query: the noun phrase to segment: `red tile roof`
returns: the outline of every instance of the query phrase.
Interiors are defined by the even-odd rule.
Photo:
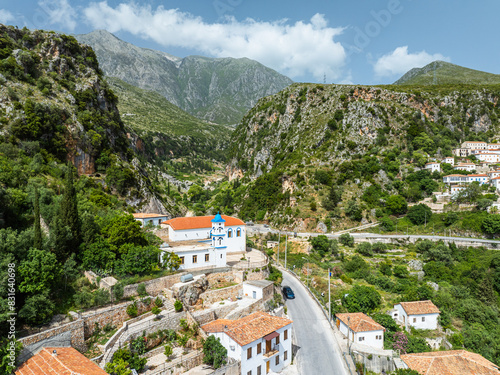
[[[443,176],[446,177],[467,177],[467,175],[455,174],[450,174],[452,175]]]
[[[418,372],[423,375],[500,375],[498,366],[482,357],[481,355],[463,350],[452,350],[450,351],[430,352],[426,353],[406,354],[400,356],[409,368]]]
[[[292,323],[291,320],[270,315],[259,311],[240,319],[234,320],[220,319],[204,325],[201,327],[206,333],[224,332],[241,346],[246,345]]]
[[[60,375],[104,375],[108,374],[96,364],[84,356],[75,349],[70,347],[62,348],[43,348],[36,354],[21,365],[15,372],[16,375],[45,375],[49,374]],[[52,354],[55,349],[56,355]]]
[[[335,316],[345,324],[348,325],[351,330],[355,332],[363,332],[383,330],[385,331],[385,328],[383,326],[376,322],[370,317],[363,313],[339,313]]]
[[[487,174],[469,174],[471,175],[467,175],[467,177],[487,177]]]
[[[195,229],[204,228],[211,228],[212,226],[211,220],[215,217],[213,216],[198,216],[194,217],[181,217],[175,218],[162,222],[162,224],[167,224],[175,230]],[[221,215],[225,222],[226,227],[232,226],[245,225],[243,221],[237,218],[224,215]]]
[[[402,302],[400,304],[408,315],[416,315],[427,314],[440,313],[440,311],[429,299],[424,301]]]

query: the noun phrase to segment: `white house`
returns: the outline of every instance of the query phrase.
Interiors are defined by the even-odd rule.
[[[478,141],[465,141],[461,146],[462,148],[473,149],[477,150],[480,149],[487,149],[488,145],[486,142]]]
[[[429,300],[424,301],[404,302],[395,305],[392,314],[393,319],[403,324],[408,331],[410,325],[411,326],[418,329],[437,329],[438,325],[438,319],[440,312],[438,308]]]
[[[452,165],[453,167],[454,163],[454,157],[445,157],[442,161],[442,163],[446,163]]]
[[[473,163],[460,163],[455,166],[454,167],[455,170],[459,170],[472,171],[476,169],[478,167]]]
[[[499,154],[495,152],[482,152],[475,155],[478,160],[490,163],[496,163],[500,162],[500,154]]]
[[[466,186],[460,185],[450,185],[450,189],[451,197],[454,198],[456,197],[459,192],[466,189]]]
[[[241,361],[241,375],[263,375],[272,372],[278,373],[292,361],[292,320],[275,316],[259,311],[240,319],[235,320],[219,319],[206,324],[201,327],[207,334],[215,336],[227,350],[228,357]]]
[[[217,214],[215,218],[212,216],[183,217],[174,218],[161,223],[168,229],[169,242],[176,242],[190,240],[211,240],[214,245],[214,241],[221,242],[223,236],[225,241],[226,251],[230,253],[246,252],[246,224],[241,220],[237,218],[224,215]],[[212,221],[217,218],[216,222]]]
[[[492,179],[500,176],[500,170],[495,170],[493,171],[488,171],[487,174],[490,180]]]
[[[273,298],[274,294],[274,282],[267,280],[255,280],[253,281],[245,281],[243,284],[243,296],[258,300],[258,299],[262,299],[264,303],[265,302]]]
[[[443,182],[446,184],[456,184],[467,183],[468,179],[467,180],[467,175],[453,174],[452,175],[448,175],[443,177]]]
[[[439,172],[441,171],[441,166],[439,162],[430,162],[425,164],[425,169],[430,170],[432,172],[436,171]]]
[[[145,213],[133,213],[132,215],[133,215],[135,220],[140,222],[142,227],[143,227],[151,223],[152,225],[159,226],[161,225],[161,223],[168,219],[168,215],[157,214],[155,213],[151,214]]]
[[[500,190],[500,175],[499,177],[491,178],[490,180],[490,184],[496,188],[498,190]]]
[[[487,174],[469,174],[471,175],[467,175],[467,182],[470,183],[475,182],[479,182],[479,184],[488,184],[489,182],[489,178]]]
[[[336,316],[336,324],[342,334],[350,339],[354,343],[365,345],[380,349],[384,349],[384,334],[385,328],[363,313],[338,313]]]

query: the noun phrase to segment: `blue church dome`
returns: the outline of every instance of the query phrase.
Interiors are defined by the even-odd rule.
[[[222,218],[222,217],[218,211],[217,215],[215,215],[214,219],[211,220],[211,222],[217,223],[222,222],[226,222],[226,220]]]

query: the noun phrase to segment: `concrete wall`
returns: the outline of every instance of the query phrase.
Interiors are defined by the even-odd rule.
[[[211,373],[209,374],[212,375],[240,375],[241,373],[241,362],[230,358],[229,362],[230,363],[225,366],[218,369]],[[262,372],[263,375],[266,372]]]

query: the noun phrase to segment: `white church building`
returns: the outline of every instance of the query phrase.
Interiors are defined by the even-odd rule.
[[[161,250],[175,253],[180,257],[181,261],[180,269],[184,270],[197,268],[216,267],[222,267],[226,266],[226,253],[244,253],[246,250],[246,226],[244,222],[237,218],[218,214],[214,216],[182,217],[175,218],[162,222],[162,227],[166,227],[168,231],[168,241],[161,246]]]

